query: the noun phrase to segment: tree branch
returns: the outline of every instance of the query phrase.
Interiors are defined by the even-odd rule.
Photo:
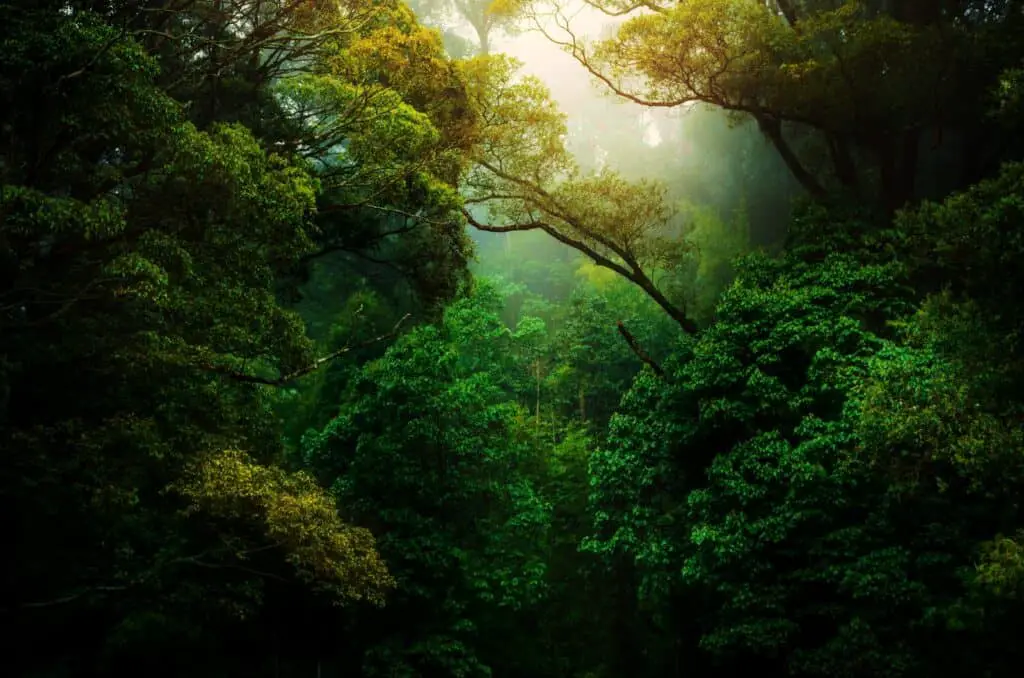
[[[464,208],[463,214],[471,226],[483,231],[499,233],[506,233],[518,231],[541,230],[557,240],[582,253],[590,258],[598,265],[613,271],[639,287],[667,313],[687,334],[696,334],[699,330],[697,324],[687,317],[685,310],[674,305],[656,286],[636,262],[627,254],[619,254],[631,268],[621,265],[600,253],[583,241],[567,235],[550,224],[540,221],[504,226],[492,226],[479,222]]]
[[[617,321],[617,327],[618,331],[625,340],[633,352],[646,364],[654,371],[656,375],[662,378],[666,378],[664,371],[639,345],[635,338],[625,327],[622,321]]]
[[[554,238],[591,258],[598,265],[609,269],[629,280],[634,280],[635,273],[601,254],[582,241],[573,238],[561,232],[546,222],[536,221],[526,224],[519,224],[504,226],[491,226],[478,221],[464,208],[463,213],[468,223],[479,230],[498,233],[506,233],[519,231],[542,230]]]
[[[0,612],[7,613],[17,609],[32,609],[50,607],[69,603],[92,593],[121,591],[125,590],[129,587],[125,585],[108,585],[104,586],[96,586],[56,598],[48,600],[23,603],[12,607],[0,609]]]
[[[683,96],[675,99],[659,100],[645,98],[624,89],[612,81],[610,77],[596,68],[590,61],[583,46],[571,30],[567,19],[558,8],[555,15],[556,23],[561,30],[568,34],[569,41],[557,39],[534,17],[535,30],[545,37],[551,43],[561,47],[566,51],[593,77],[600,81],[617,96],[642,106],[656,108],[673,108],[699,100],[693,96]]]
[[[761,114],[754,114],[755,119],[761,131],[775,147],[792,174],[805,189],[816,199],[824,199],[829,194],[816,177],[807,170],[783,136],[780,120]]]
[[[316,360],[308,365],[273,379],[239,372],[223,367],[210,364],[201,365],[203,369],[228,377],[236,381],[279,387],[315,371],[330,362],[344,354],[356,349],[372,345],[396,336],[400,327],[412,314],[406,313],[393,327],[389,332],[353,345],[348,345]]]
[[[649,0],[638,0],[627,6],[619,9],[613,9],[606,7],[596,0],[583,0],[584,4],[610,17],[619,17],[627,15],[638,10],[645,9],[661,14],[667,13],[667,9]]]

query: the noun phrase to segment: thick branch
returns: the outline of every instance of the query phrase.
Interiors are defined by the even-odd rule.
[[[630,264],[630,254],[621,246],[602,234],[587,228],[549,193],[539,186],[524,179],[508,174],[492,164],[478,158],[477,163],[498,177],[521,187],[528,193],[535,195],[520,197],[519,199],[532,203],[540,210],[565,222],[579,233],[603,246]],[[634,270],[639,271],[639,267],[633,266]]]
[[[622,321],[617,321],[617,327],[618,331],[625,340],[635,354],[654,371],[657,376],[665,378],[665,374],[661,367],[641,348],[635,338],[625,327]]]
[[[755,118],[762,133],[771,141],[792,174],[799,182],[814,198],[821,199],[827,198],[827,191],[815,177],[804,166],[783,136],[781,126],[781,122],[777,119],[755,114]]]
[[[526,224],[519,224],[504,226],[491,226],[478,221],[464,208],[463,213],[468,223],[479,230],[498,233],[506,233],[520,231],[541,230],[563,243],[589,257],[598,265],[609,269],[630,280],[634,279],[635,273],[598,252],[584,242],[573,238],[565,234],[546,222],[536,221]]]
[[[506,233],[518,231],[541,230],[557,240],[582,253],[590,258],[598,265],[613,271],[639,287],[690,335],[698,331],[698,326],[686,316],[685,310],[679,308],[670,302],[638,265],[628,257],[624,257],[630,268],[624,266],[603,255],[581,240],[572,238],[546,222],[536,221],[526,224],[519,224],[503,226],[492,226],[479,222],[465,208],[463,211],[468,223],[479,230],[498,233]]]
[[[746,112],[754,117],[762,131],[775,147],[791,172],[804,188],[816,198],[821,199],[827,196],[827,191],[804,166],[783,136],[781,129],[781,119],[767,114],[760,109],[745,105],[729,104],[717,96],[695,92],[691,87],[689,92],[671,99],[650,99],[631,92],[616,83],[591,63],[583,46],[571,29],[567,20],[560,10],[555,13],[556,25],[569,36],[567,40],[561,40],[551,35],[534,16],[535,29],[552,43],[562,47],[593,77],[599,80],[616,96],[646,107],[659,108],[671,108],[694,102],[708,103],[727,110]],[[785,14],[790,25],[794,25],[798,18],[793,5],[785,0],[780,0],[779,9]],[[820,128],[814,121],[788,116],[789,120],[805,123]]]

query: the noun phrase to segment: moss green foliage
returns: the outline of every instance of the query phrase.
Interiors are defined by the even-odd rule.
[[[366,365],[354,384],[355,397],[323,431],[306,437],[305,452],[360,523],[371,525],[381,536],[379,545],[399,584],[392,604],[412,622],[395,631],[381,626],[364,668],[368,675],[413,675],[435,672],[465,676],[490,674],[469,641],[489,632],[488,617],[504,609],[515,611],[536,605],[545,593],[543,547],[547,539],[550,505],[539,495],[528,474],[533,450],[523,410],[507,397],[508,375],[492,356],[510,353],[517,340],[499,320],[500,297],[486,286],[448,308],[440,327],[423,327],[402,337],[382,358]],[[420,617],[427,608],[435,613]]]

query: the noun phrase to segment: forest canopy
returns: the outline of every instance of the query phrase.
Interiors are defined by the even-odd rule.
[[[1024,266],[1024,5],[1020,1],[604,0],[416,0],[0,0],[0,502],[14,537],[3,576],[4,667],[11,676],[80,678],[144,673],[173,677],[682,678],[739,674],[833,678],[1016,677],[1023,660],[1015,626],[1024,620],[1024,421],[1021,289]],[[537,57],[508,54],[532,38]]]

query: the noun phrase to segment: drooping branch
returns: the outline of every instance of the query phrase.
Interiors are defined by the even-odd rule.
[[[780,119],[764,115],[754,115],[755,119],[761,131],[765,136],[771,142],[794,177],[812,196],[818,199],[825,199],[829,193],[818,180],[803,164],[783,135]]]
[[[533,205],[540,210],[566,223],[578,233],[606,248],[627,263],[632,270],[630,279],[637,282],[634,276],[646,276],[626,248],[617,243],[612,239],[586,226],[550,193],[532,182],[505,172],[498,167],[479,158],[476,163],[499,178],[518,186],[524,190],[525,194],[516,198]],[[530,230],[534,228],[543,228],[547,230],[554,227],[537,225],[520,230]],[[493,195],[487,195],[484,200],[498,197]],[[578,249],[578,247],[562,240],[567,244]],[[617,270],[621,274],[625,269]],[[588,256],[592,256],[589,252],[585,252]]]
[[[699,331],[695,323],[688,318],[685,306],[669,300],[651,279],[651,273],[644,268],[658,250],[659,231],[669,221],[671,211],[665,200],[664,189],[659,182],[631,182],[612,171],[582,174],[565,148],[565,126],[561,116],[550,114],[551,102],[545,88],[535,83],[508,85],[509,71],[491,71],[499,80],[480,88],[484,123],[481,140],[471,158],[473,165],[462,184],[464,203],[462,212],[468,224],[479,230],[497,233],[539,230],[590,258],[596,264],[637,285],[689,334]],[[470,211],[474,205],[491,205],[506,221],[490,224]],[[514,121],[523,130],[523,142],[506,132]],[[538,112],[532,116],[522,115],[523,110]]]
[[[619,86],[607,75],[591,63],[585,49],[569,26],[569,21],[562,12],[560,8],[556,8],[554,18],[557,26],[569,36],[569,40],[562,40],[555,37],[547,30],[536,16],[533,17],[534,29],[541,34],[551,43],[561,47],[581,65],[593,77],[600,81],[613,93],[619,97],[645,107],[658,108],[674,108],[697,101],[697,97],[685,96],[668,99],[653,99],[642,97]]]
[[[625,340],[633,352],[661,378],[665,378],[666,376],[663,370],[639,345],[635,338],[625,327],[621,320],[617,322],[617,328],[620,334]]]
[[[528,222],[509,226],[491,226],[479,222],[464,208],[463,212],[469,224],[480,230],[495,232],[542,230],[561,242],[588,256],[598,265],[613,271],[639,287],[688,333],[697,333],[698,326],[687,317],[686,309],[671,302],[654,283],[643,269],[629,245],[617,241],[612,237],[588,226],[575,212],[542,187],[520,177],[511,175],[492,163],[479,159],[476,164],[498,178],[514,186],[513,193],[520,188],[523,192],[514,198],[566,226],[560,227],[546,220],[534,219]],[[508,190],[502,190],[496,193],[489,193],[470,199],[478,204],[492,199],[507,199],[511,197]],[[598,246],[612,254],[618,261],[598,250]],[[565,232],[567,227],[570,232],[582,237],[577,237]]]
[[[339,357],[354,350],[372,345],[396,336],[400,327],[412,314],[406,313],[393,327],[389,332],[356,344],[351,344],[328,354],[299,369],[294,370],[275,379],[240,372],[227,368],[210,364],[202,364],[203,370],[223,375],[235,381],[279,387],[284,385],[313,372]]]
[[[570,237],[546,222],[536,221],[527,223],[502,226],[493,226],[482,223],[470,214],[468,210],[463,210],[464,215],[470,225],[481,231],[499,233],[522,232],[534,230],[541,230],[557,240],[591,258],[597,265],[607,268],[628,279],[632,280],[635,273],[598,252],[581,240]]]
[[[672,303],[658,288],[632,257],[627,254],[623,259],[629,267],[624,266],[602,254],[582,240],[571,237],[547,222],[539,221],[503,226],[493,226],[484,224],[472,216],[467,210],[462,210],[468,223],[475,228],[486,232],[505,233],[520,231],[541,230],[557,240],[589,257],[597,265],[611,270],[639,287],[690,335],[699,332],[697,324],[687,317],[685,310]]]

